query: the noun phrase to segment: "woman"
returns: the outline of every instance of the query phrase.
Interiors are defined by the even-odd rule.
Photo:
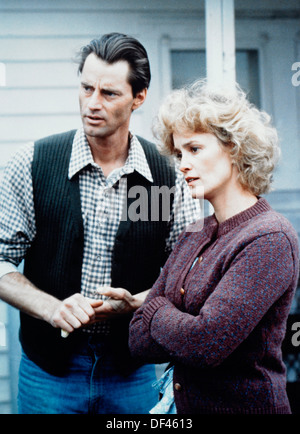
[[[195,224],[182,233],[160,276],[151,290],[144,304],[136,312],[131,323],[129,343],[132,355],[144,361],[159,363],[171,361],[174,368],[173,388],[177,414],[210,413],[260,414],[291,413],[286,391],[286,371],[282,359],[281,344],[285,335],[286,323],[297,282],[299,267],[299,251],[297,235],[288,221],[272,209],[262,195],[270,190],[273,170],[279,155],[276,130],[270,126],[269,116],[252,106],[238,87],[232,92],[213,91],[202,81],[186,89],[174,91],[162,106],[157,120],[156,131],[165,149],[179,160],[180,168],[195,199],[199,199],[202,192],[214,209],[214,214]]]

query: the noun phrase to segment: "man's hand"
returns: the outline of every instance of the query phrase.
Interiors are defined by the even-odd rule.
[[[95,308],[96,317],[95,318],[96,321],[100,321],[109,319],[113,318],[117,316],[123,315],[134,312],[138,307],[140,307],[149,291],[148,290],[133,296],[130,292],[123,288],[101,287],[96,291],[100,294],[109,297],[105,300],[103,300],[103,305],[99,307]]]
[[[77,293],[62,301],[58,302],[48,322],[55,328],[60,328],[65,331],[69,333],[83,326],[94,322],[96,315],[96,308],[98,308],[103,304],[103,300],[97,300],[91,299],[84,297],[81,293]]]

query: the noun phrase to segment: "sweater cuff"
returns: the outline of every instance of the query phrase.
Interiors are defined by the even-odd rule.
[[[159,296],[150,301],[149,303],[145,305],[143,313],[143,321],[146,326],[150,331],[151,322],[157,310],[161,307],[165,306],[170,305],[170,302],[164,297]]]

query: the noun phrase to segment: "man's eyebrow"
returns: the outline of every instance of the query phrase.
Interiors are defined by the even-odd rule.
[[[121,91],[117,89],[112,86],[107,85],[109,86],[105,86],[100,90],[103,92],[109,92],[117,94],[121,94]]]
[[[109,92],[114,93],[120,95],[122,94],[122,91],[113,87],[112,85],[106,85],[108,86],[103,86],[103,88],[101,88],[101,92],[105,92],[103,93]],[[81,82],[81,86],[84,86],[89,87],[95,89],[95,88],[94,84],[89,83],[86,81],[82,80]]]
[[[88,83],[87,82],[82,80],[81,83],[82,86],[93,87],[94,87],[92,84]]]

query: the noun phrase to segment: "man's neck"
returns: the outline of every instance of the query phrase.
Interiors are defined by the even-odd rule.
[[[127,159],[129,151],[129,136],[127,132],[127,135],[123,137],[107,137],[103,138],[87,136],[87,139],[90,146],[94,161],[97,164],[101,167],[103,172],[105,176],[108,176],[111,171],[117,168],[123,167]]]

